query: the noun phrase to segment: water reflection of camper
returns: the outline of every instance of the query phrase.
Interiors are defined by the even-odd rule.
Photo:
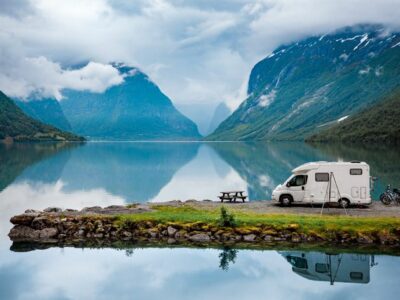
[[[306,279],[318,281],[329,281],[332,285],[335,282],[362,283],[368,283],[370,279],[370,267],[375,265],[374,258],[373,256],[360,254],[328,254],[316,252],[297,252],[281,251],[280,253],[292,266],[292,271]]]

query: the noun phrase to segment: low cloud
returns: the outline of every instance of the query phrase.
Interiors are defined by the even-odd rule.
[[[332,1],[310,0],[223,0],[219,1],[203,0],[141,0],[130,2],[119,0],[75,0],[63,1],[41,0],[29,1],[1,1],[0,10],[0,59],[1,88],[6,88],[15,94],[26,95],[26,90],[62,97],[61,87],[66,80],[70,88],[100,90],[99,82],[105,85],[119,80],[101,77],[77,82],[69,79],[69,66],[88,61],[106,65],[110,62],[124,62],[138,67],[148,74],[178,106],[198,105],[214,107],[223,100],[233,109],[244,99],[243,88],[253,65],[280,45],[311,35],[323,34],[341,27],[363,23],[381,23],[392,29],[399,27],[398,9],[400,0],[342,0]],[[58,65],[57,77],[40,77],[37,68],[24,66],[29,60],[42,61],[44,65]],[[13,66],[4,61],[3,51],[17,53],[18,60],[12,60]]]
[[[111,86],[121,84],[123,79],[118,70],[112,66],[94,62],[90,62],[84,67],[77,69],[64,69],[57,63],[55,63],[42,56],[42,57],[31,58],[27,57],[15,62],[16,64],[13,68],[7,69],[5,73],[0,73],[0,90],[4,91],[8,96],[22,99],[26,99],[30,97],[37,98],[54,98],[61,101],[62,97],[62,89],[70,89],[82,91],[88,91],[97,93],[101,93]]]

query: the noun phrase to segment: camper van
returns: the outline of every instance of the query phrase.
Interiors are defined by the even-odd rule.
[[[297,252],[281,251],[280,254],[291,264],[293,272],[309,280],[320,281],[328,281],[332,286],[335,282],[350,283],[369,283],[370,279],[370,267],[376,265],[373,256],[360,254],[328,254],[316,252]]]
[[[278,202],[284,206],[289,206],[293,203],[308,203],[312,204],[333,203],[337,203],[343,207],[347,207],[352,204],[356,204],[367,205],[371,203],[371,198],[370,193],[372,182],[370,175],[370,169],[368,164],[364,162],[310,162],[302,165],[292,170],[292,175],[282,184],[277,186],[272,194],[272,200]]]

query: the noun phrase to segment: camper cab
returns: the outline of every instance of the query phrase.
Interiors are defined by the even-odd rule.
[[[309,280],[318,281],[328,281],[332,286],[335,282],[352,283],[369,283],[370,279],[370,267],[374,265],[374,258],[368,255],[358,254],[329,254],[314,252],[295,252],[281,251],[280,254],[291,264],[293,272]]]
[[[312,204],[333,203],[339,203],[341,206],[346,207],[352,204],[371,204],[371,198],[370,194],[371,186],[371,182],[369,166],[366,162],[310,162],[302,165],[292,170],[292,175],[282,184],[277,186],[272,194],[272,200],[280,203],[285,206],[289,206],[293,203],[308,203]]]

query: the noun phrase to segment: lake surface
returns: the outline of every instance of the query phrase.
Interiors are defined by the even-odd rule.
[[[301,143],[109,143],[98,142],[82,144],[15,144],[10,146],[0,145],[0,299],[189,299],[395,299],[400,294],[400,257],[377,255],[346,254],[330,255],[323,253],[242,250],[145,248],[128,250],[55,248],[21,253],[11,251],[7,234],[11,228],[10,217],[28,208],[41,209],[51,206],[66,208],[80,208],[97,205],[104,206],[137,202],[197,199],[216,200],[220,191],[244,189],[252,201],[268,201],[275,186],[285,180],[296,166],[309,161],[361,160],[370,163],[372,175],[379,177],[372,197],[376,199],[387,183],[400,185],[400,152],[393,148],[362,148],[324,145],[315,147]]]

